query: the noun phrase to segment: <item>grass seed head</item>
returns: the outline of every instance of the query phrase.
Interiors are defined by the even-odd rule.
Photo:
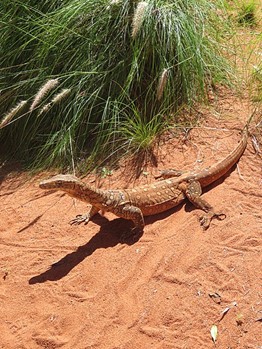
[[[48,92],[55,88],[58,84],[59,83],[58,79],[50,79],[41,87],[35,96],[35,97],[30,107],[30,111],[33,111],[41,102]]]
[[[65,98],[70,94],[71,90],[72,89],[63,89],[61,92],[57,93],[51,101],[51,103],[55,104],[60,102],[61,100]]]
[[[165,88],[168,78],[168,69],[164,69],[159,80],[159,82],[157,90],[157,100],[160,100],[162,98],[163,94],[163,92]]]
[[[51,109],[52,104],[50,103],[48,103],[44,105],[41,109],[38,115],[40,115],[47,112]]]
[[[111,0],[110,3],[111,5],[118,4],[122,1],[120,0]]]
[[[132,38],[134,39],[141,28],[144,17],[145,12],[148,6],[148,3],[144,1],[142,1],[138,3],[134,13],[132,24]]]
[[[13,108],[5,115],[0,124],[0,129],[4,127],[13,120],[13,119],[21,110],[25,105],[27,102],[27,100],[22,100]]]

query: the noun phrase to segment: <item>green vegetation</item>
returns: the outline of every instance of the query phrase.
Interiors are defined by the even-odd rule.
[[[256,9],[256,5],[254,1],[255,0],[251,0],[247,2],[243,2],[240,7],[238,15],[238,23],[242,25],[250,26],[252,27],[256,25],[256,13],[255,15]]]
[[[115,153],[151,149],[155,139],[169,123],[177,123],[177,113],[185,105],[204,100],[207,92],[214,84],[226,82],[230,74],[230,69],[221,52],[224,48],[220,36],[225,33],[225,19],[219,2],[204,0],[150,0],[146,1],[124,0],[57,0],[49,1],[27,0],[2,0],[0,7],[0,34],[1,40],[0,113],[1,117],[0,144],[6,154],[13,154],[34,167],[59,166],[71,166],[87,158],[86,166],[93,166],[98,155],[103,159]]]
[[[255,92],[253,92],[253,98],[254,102],[262,102],[262,63],[259,68],[259,66],[254,66],[253,69],[253,73],[251,78],[253,85],[254,86],[255,84],[255,89],[253,86],[253,90],[254,88]]]

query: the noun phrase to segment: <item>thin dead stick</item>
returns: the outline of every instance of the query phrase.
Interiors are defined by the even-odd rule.
[[[259,145],[259,141],[258,143],[256,136],[255,138],[255,135],[252,135],[252,145],[257,155],[258,154],[260,157],[261,155],[261,150]]]
[[[242,175],[239,168],[239,165],[238,164],[236,165],[238,174],[240,179],[244,181],[246,181]]]

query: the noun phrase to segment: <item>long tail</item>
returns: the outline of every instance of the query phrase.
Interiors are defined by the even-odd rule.
[[[256,112],[256,108],[250,116],[247,121],[243,129],[242,134],[242,138],[237,146],[226,158],[210,167],[204,169],[197,174],[193,175],[193,179],[199,181],[202,187],[208,186],[210,184],[214,182],[220,178],[230,170],[238,161],[244,152],[246,148],[248,140],[248,131],[249,125],[252,119]]]

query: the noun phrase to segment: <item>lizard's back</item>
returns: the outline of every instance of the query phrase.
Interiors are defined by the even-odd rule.
[[[179,190],[177,181],[176,177],[171,179],[162,180],[153,184],[146,185],[131,189],[127,189],[123,190],[127,200],[134,206],[139,207],[145,216],[150,215],[157,214],[163,212],[176,206],[182,202],[185,197],[184,193]]]

